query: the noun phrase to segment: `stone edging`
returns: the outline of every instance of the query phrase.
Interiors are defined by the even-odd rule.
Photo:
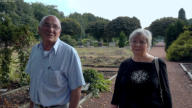
[[[179,64],[182,68],[188,75],[191,80],[192,80],[192,73],[188,71],[187,70],[183,64],[185,63],[179,63]]]
[[[2,96],[13,93],[14,92],[18,91],[22,89],[26,89],[30,87],[29,86],[28,84],[27,86],[21,87],[7,92],[0,95],[1,96]]]

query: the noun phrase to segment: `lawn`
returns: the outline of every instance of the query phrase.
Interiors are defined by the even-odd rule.
[[[129,48],[125,48],[111,47],[98,47],[94,48],[76,48],[78,53],[81,58],[81,61],[83,65],[87,65],[102,66],[119,66],[120,63],[124,60],[132,55],[132,54]]]

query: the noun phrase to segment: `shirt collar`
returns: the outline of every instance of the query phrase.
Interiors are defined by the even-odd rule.
[[[58,38],[56,42],[51,50],[53,49],[55,53],[55,55],[57,51],[59,46],[60,39]],[[42,40],[38,46],[42,51],[43,49]]]
[[[53,47],[54,49],[55,53],[55,55],[57,51],[59,46],[60,41],[59,37]]]

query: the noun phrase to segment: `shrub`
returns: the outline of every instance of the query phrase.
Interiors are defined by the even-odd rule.
[[[192,60],[192,32],[190,31],[185,31],[184,33],[180,34],[176,41],[174,41],[168,49],[167,51],[167,55],[166,56],[168,60],[178,61],[183,60]]]
[[[126,42],[126,36],[124,32],[121,32],[119,38],[119,44],[118,42],[119,48],[120,48],[124,47]]]
[[[111,81],[107,80],[105,80],[103,74],[102,74],[97,71],[93,69],[86,69],[83,74],[86,82],[89,83],[90,83],[90,85],[89,89],[92,93],[93,91],[93,96],[98,96],[99,91],[100,92],[109,91],[110,89],[110,85]]]
[[[68,44],[72,46],[76,46],[77,45],[77,41],[74,39],[69,35],[62,35],[60,39],[67,43]]]

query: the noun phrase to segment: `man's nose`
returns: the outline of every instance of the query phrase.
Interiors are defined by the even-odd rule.
[[[50,26],[48,30],[51,32],[55,31],[54,30],[53,26]]]

